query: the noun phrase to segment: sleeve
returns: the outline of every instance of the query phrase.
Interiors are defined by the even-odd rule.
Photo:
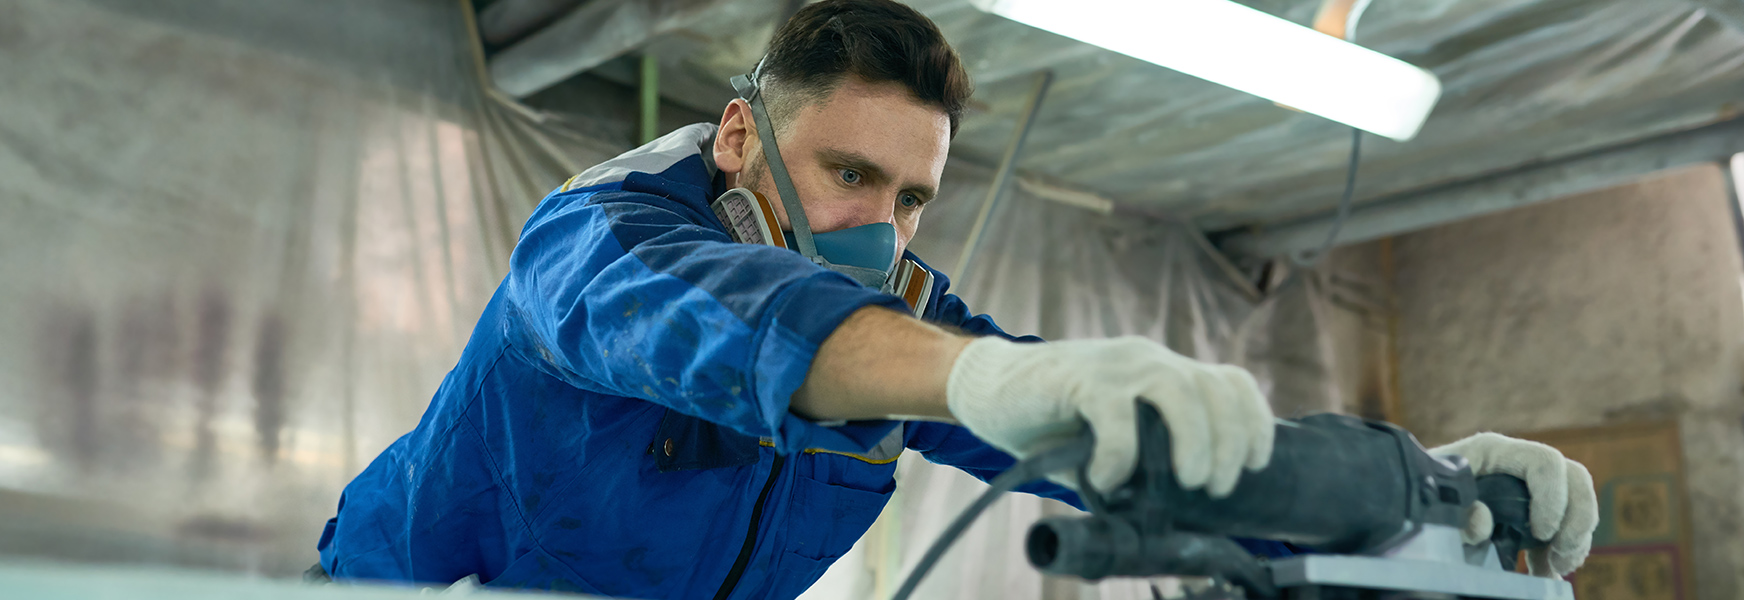
[[[1014,336],[1007,333],[996,324],[989,316],[972,314],[964,301],[959,297],[949,293],[950,281],[948,277],[927,265],[911,252],[905,252],[903,258],[914,261],[933,273],[934,277],[933,289],[930,295],[938,300],[929,305],[923,318],[928,321],[960,329],[974,336],[997,336],[1020,342],[1044,342],[1042,338],[1035,336]]]
[[[955,327],[976,336],[996,336],[1019,342],[1032,343],[1045,342],[1042,338],[1033,335],[1015,336],[1007,333],[996,324],[989,316],[972,314],[965,303],[957,295],[944,293],[944,288],[948,287],[948,281],[944,281],[942,275],[937,275],[942,289],[937,293],[941,296],[936,310],[931,316],[931,321]]]
[[[955,467],[985,482],[997,477],[1015,464],[1014,457],[984,442],[959,425],[931,422],[909,422],[905,430],[905,446],[919,452],[930,462]],[[1017,491],[1059,500],[1081,510],[1086,509],[1078,495],[1070,489],[1043,479],[1016,487]]]
[[[905,446],[919,452],[931,462],[956,467],[984,481],[990,480],[1016,464],[1014,457],[985,443],[961,426],[929,422],[909,422],[905,435]],[[933,295],[939,299],[928,312],[928,320],[944,325],[955,327],[976,336],[996,336],[1020,342],[1039,343],[1045,341],[1035,336],[1014,336],[1005,332],[989,316],[971,314],[965,302],[955,295],[948,294],[949,281],[943,274],[935,272],[935,288]],[[1016,490],[1063,501],[1082,510],[1084,506],[1075,492],[1051,482],[1041,481],[1022,485]]]
[[[666,197],[640,192],[604,191],[568,199],[548,198],[530,219],[512,255],[507,285],[513,310],[510,340],[569,384],[599,392],[642,399],[751,435],[772,438],[778,452],[791,453],[808,447],[864,452],[895,426],[893,422],[865,422],[828,428],[790,414],[789,401],[804,379],[820,344],[851,313],[867,305],[905,309],[902,299],[872,290],[784,249],[732,242],[712,213]]]

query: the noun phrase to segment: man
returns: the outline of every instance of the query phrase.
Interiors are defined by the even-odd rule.
[[[319,544],[322,568],[336,578],[401,580],[445,584],[475,575],[485,584],[649,598],[795,598],[868,528],[892,492],[896,457],[905,448],[986,479],[1089,425],[1098,439],[1089,475],[1092,486],[1111,489],[1129,477],[1136,455],[1135,401],[1155,405],[1170,426],[1177,479],[1185,486],[1227,495],[1245,470],[1263,469],[1271,455],[1273,416],[1250,375],[1234,367],[1197,363],[1143,338],[1020,344],[948,293],[942,274],[916,305],[877,289],[887,269],[851,266],[821,250],[828,236],[857,231],[895,232],[892,253],[906,246],[936,189],[971,86],[954,52],[927,18],[889,0],[830,0],[805,7],[779,30],[764,59],[716,124],[691,125],[578,175],[545,199],[526,224],[506,278],[417,428],[393,444],[348,486]],[[1497,437],[1463,441],[1481,468],[1503,463],[1527,478],[1534,492],[1535,533],[1554,542],[1539,567],[1565,573],[1581,563],[1593,528],[1591,479],[1548,447]],[[799,249],[733,241],[738,221],[710,204],[734,187],[762,194],[785,240]],[[1073,491],[1048,482],[1022,489],[1078,504]]]

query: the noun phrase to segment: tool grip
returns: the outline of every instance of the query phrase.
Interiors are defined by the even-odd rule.
[[[1494,524],[1491,538],[1503,568],[1512,572],[1517,566],[1517,559],[1519,551],[1544,547],[1548,544],[1531,536],[1530,509],[1531,496],[1526,481],[1514,476],[1505,474],[1492,474],[1477,477],[1478,498],[1490,509]]]

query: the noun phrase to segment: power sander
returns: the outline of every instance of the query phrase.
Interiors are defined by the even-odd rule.
[[[1575,600],[1569,582],[1514,572],[1519,551],[1545,545],[1529,535],[1529,495],[1523,480],[1507,475],[1474,476],[1463,458],[1431,456],[1408,432],[1389,424],[1330,414],[1278,421],[1271,463],[1262,471],[1245,473],[1229,497],[1213,499],[1202,490],[1182,490],[1173,474],[1167,425],[1153,408],[1139,403],[1140,449],[1134,475],[1118,489],[1102,496],[1089,487],[1086,471],[1094,439],[1088,431],[1067,445],[1026,459],[989,483],[991,487],[936,539],[894,598],[905,600],[952,541],[998,496],[1020,484],[1053,473],[1075,474],[1089,515],[1041,519],[1029,530],[1025,550],[1031,564],[1046,573],[1084,578],[1182,576],[1213,578],[1230,598],[1300,600]],[[1490,508],[1496,524],[1489,541],[1473,546],[1463,544],[1459,530],[1473,502],[1482,500]],[[1251,555],[1230,537],[1277,540],[1305,549],[1300,555],[1270,559]]]

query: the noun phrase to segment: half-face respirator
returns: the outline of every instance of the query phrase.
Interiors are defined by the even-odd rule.
[[[728,190],[710,205],[736,242],[770,245],[794,250],[820,266],[847,275],[863,285],[902,297],[918,317],[923,314],[929,302],[934,280],[932,273],[914,261],[899,258],[895,226],[889,223],[873,223],[825,233],[814,234],[778,149],[773,127],[757,82],[762,66],[761,61],[752,74],[732,77],[731,82],[741,98],[750,105],[769,172],[782,202],[791,227],[789,231],[782,231],[771,202],[762,195],[742,187]]]

